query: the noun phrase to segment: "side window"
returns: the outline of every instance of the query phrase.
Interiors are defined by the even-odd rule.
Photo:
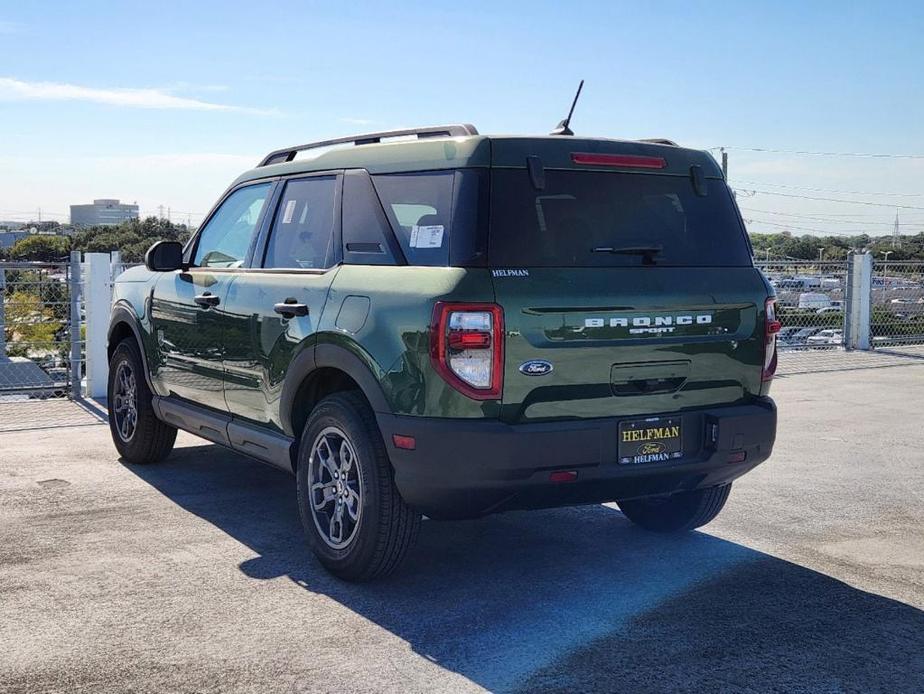
[[[237,189],[224,201],[199,234],[193,265],[200,267],[216,267],[221,268],[240,267],[244,262],[271,187],[270,182]]]
[[[372,178],[387,215],[409,264],[429,266],[445,266],[449,264],[450,229],[455,171],[437,171],[424,173],[376,175]]]
[[[322,269],[331,267],[339,261],[339,245],[335,238],[335,207],[337,184],[337,176],[320,176],[288,181],[278,206],[267,246],[263,268],[293,268]]]

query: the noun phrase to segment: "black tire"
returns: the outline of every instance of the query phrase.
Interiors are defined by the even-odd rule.
[[[132,338],[125,338],[116,348],[110,361],[108,386],[109,424],[114,444],[123,459],[131,464],[146,464],[160,462],[171,452],[177,435],[177,429],[160,421],[156,416],[151,403],[152,395],[146,381],[143,363],[137,342]],[[135,422],[130,437],[120,431],[122,421],[118,410],[124,399],[117,391],[119,387],[118,380],[127,368],[133,377],[135,408]]]
[[[403,560],[418,534],[421,517],[404,503],[394,482],[393,471],[373,413],[362,395],[354,390],[327,396],[314,408],[304,428],[298,453],[297,484],[298,506],[304,530],[314,554],[326,569],[341,579],[358,582],[383,577],[393,572]],[[335,534],[337,494],[344,494],[344,520]],[[330,455],[332,446],[324,447],[324,441],[342,445],[344,438],[352,450],[340,448],[336,457]],[[316,445],[327,451],[331,466],[322,464],[323,455],[311,456]],[[350,457],[356,465],[344,476],[342,462]],[[331,467],[339,469],[342,486],[332,481]],[[350,502],[350,488],[359,492],[354,504]],[[348,515],[351,508],[358,513],[354,522]],[[345,527],[350,530],[349,537],[344,537]],[[325,506],[316,511],[315,502]]]
[[[707,524],[717,516],[724,506],[731,490],[731,483],[721,486],[680,493],[665,497],[618,501],[619,508],[629,520],[646,530],[665,533],[689,531]]]

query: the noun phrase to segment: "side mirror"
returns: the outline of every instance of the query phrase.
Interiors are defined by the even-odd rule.
[[[168,272],[183,268],[183,247],[181,243],[174,241],[158,241],[149,248],[145,255],[145,265],[148,270],[158,272]]]

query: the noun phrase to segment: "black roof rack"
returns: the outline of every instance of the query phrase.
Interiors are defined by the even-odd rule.
[[[478,131],[473,125],[466,124],[424,127],[385,131],[356,135],[309,143],[297,146],[276,150],[268,154],[257,167],[292,161],[298,152],[313,149],[326,147],[334,145],[351,143],[355,145],[362,145],[379,143],[382,139],[415,135],[419,139],[435,137],[454,137],[478,135]]]

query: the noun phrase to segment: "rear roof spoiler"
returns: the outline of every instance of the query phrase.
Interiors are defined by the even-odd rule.
[[[382,139],[400,137],[415,136],[419,139],[438,137],[461,137],[478,135],[478,130],[471,124],[456,124],[385,131],[362,134],[309,143],[273,151],[264,158],[257,167],[293,161],[297,153],[302,151],[342,144],[349,144],[360,145],[381,143]]]

